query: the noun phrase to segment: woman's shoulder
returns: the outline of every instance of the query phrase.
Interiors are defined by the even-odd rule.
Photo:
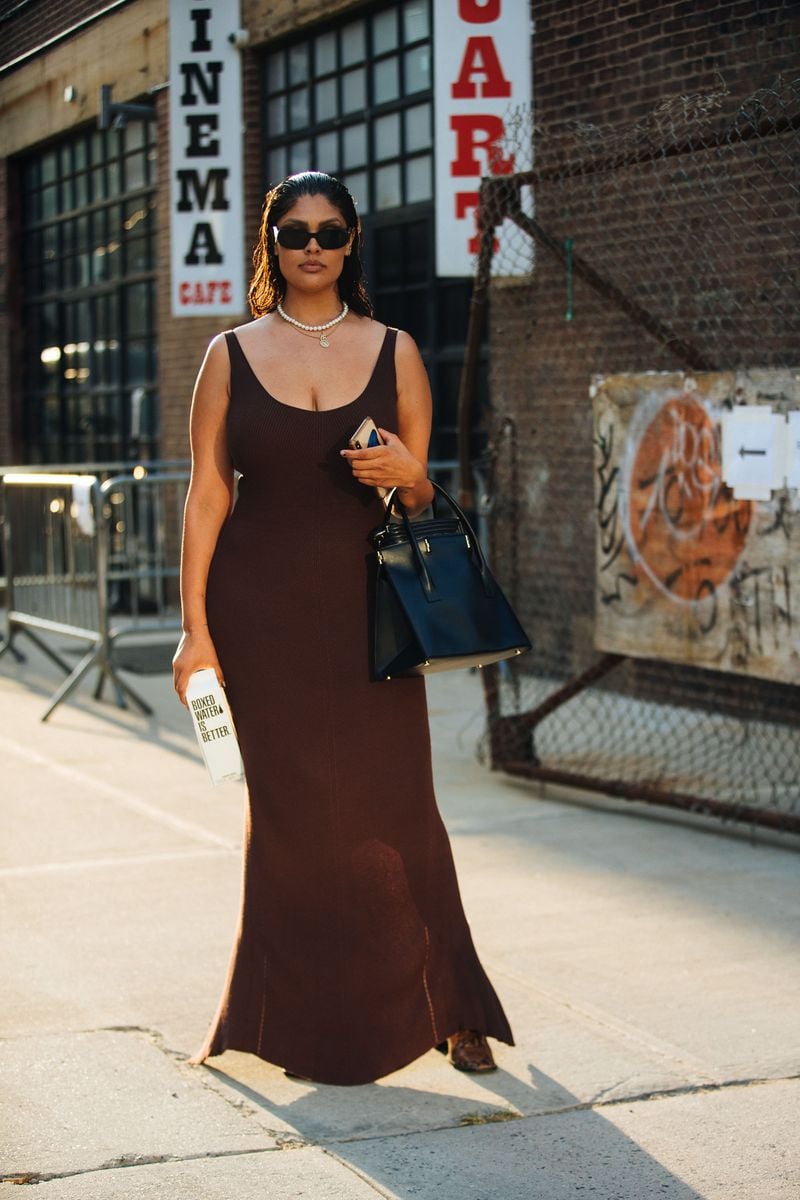
[[[214,335],[209,342],[206,350],[203,364],[205,368],[219,366],[227,363],[229,357],[226,343],[227,331],[221,331]]]
[[[398,328],[396,331],[396,340],[395,355],[398,363],[415,363],[421,359],[419,348],[413,336],[408,332]]]

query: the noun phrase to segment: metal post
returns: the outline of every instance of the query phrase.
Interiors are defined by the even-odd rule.
[[[478,224],[480,232],[480,249],[470,308],[465,357],[460,379],[458,409],[459,501],[464,508],[472,509],[474,488],[470,447],[476,376],[488,298],[490,274],[496,226],[502,218],[498,205],[498,197],[494,180],[484,180],[481,185],[478,212]]]

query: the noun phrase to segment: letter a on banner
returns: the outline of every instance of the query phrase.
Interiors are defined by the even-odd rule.
[[[169,0],[170,77],[170,169],[172,312],[174,316],[242,314],[246,308],[244,262],[241,70],[239,52],[228,38],[240,21],[238,0]]]
[[[435,116],[436,144],[436,218],[437,276],[473,276],[475,255],[478,246],[477,201],[482,177],[512,174],[517,168],[513,157],[503,145],[509,112],[521,107],[530,107],[532,92],[531,20],[528,0],[434,0]],[[520,273],[527,273],[527,264],[520,264]],[[497,247],[502,242],[503,232],[499,229]]]

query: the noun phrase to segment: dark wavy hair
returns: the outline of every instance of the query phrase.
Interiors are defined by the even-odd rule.
[[[266,194],[259,236],[253,255],[254,272],[249,286],[248,301],[253,318],[275,310],[285,295],[286,283],[278,264],[272,229],[291,209],[301,196],[323,195],[340,212],[349,229],[354,231],[350,254],[345,257],[343,269],[337,283],[340,298],[357,314],[372,318],[374,310],[367,294],[360,255],[361,227],[352,196],[341,180],[322,172],[308,171],[288,176]]]

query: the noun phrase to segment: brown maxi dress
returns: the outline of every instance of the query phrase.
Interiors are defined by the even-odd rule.
[[[395,329],[388,329],[367,388],[351,402],[332,410],[308,411],[271,395],[255,375],[234,333],[226,334],[231,370],[228,440],[233,463],[242,476],[236,508],[221,530],[207,580],[207,614],[241,745],[247,784],[242,898],[239,922],[220,1005],[195,1063],[230,1048],[249,1052],[321,1083],[365,1084],[400,1068],[464,1027],[514,1045],[506,1015],[478,959],[463,910],[451,850],[434,795],[425,684],[421,677],[371,681],[368,628],[368,533],[382,522],[384,508],[375,490],[357,482],[340,452],[363,417],[396,431]]]

